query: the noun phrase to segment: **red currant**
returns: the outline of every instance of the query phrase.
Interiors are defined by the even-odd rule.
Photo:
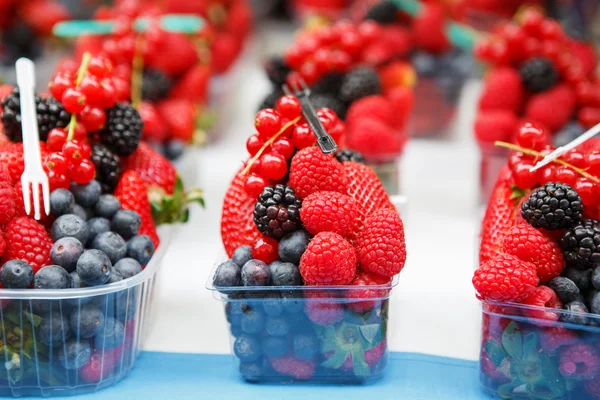
[[[348,32],[341,35],[340,48],[351,56],[357,56],[360,52],[362,48],[363,44],[362,38],[358,33],[354,32]]]
[[[333,124],[339,121],[339,119],[336,113],[332,109],[328,108],[321,108],[316,112],[319,117],[321,121],[328,121],[328,123]]]
[[[123,102],[129,100],[131,96],[131,88],[127,80],[122,78],[114,77],[112,79],[112,83],[115,90],[116,94],[117,101]]]
[[[54,152],[61,151],[64,144],[65,144],[68,134],[64,129],[58,128],[53,128],[48,134],[46,143],[49,149]]]
[[[83,159],[79,164],[71,166],[70,174],[70,178],[74,181],[79,184],[85,184],[89,182],[94,179],[95,175],[95,167],[92,161],[87,159]]]
[[[72,77],[62,74],[60,74],[55,76],[53,80],[49,83],[49,88],[52,95],[55,99],[61,99],[66,90],[74,87],[74,83]]]
[[[596,187],[596,183],[584,177],[578,177],[573,187],[580,196],[583,202],[584,206],[590,206],[596,204],[600,197],[600,193],[598,191]]]
[[[253,198],[257,198],[261,194],[263,189],[267,186],[268,182],[262,177],[255,174],[251,174],[247,177],[244,188],[246,192],[249,196]]]
[[[286,118],[290,120],[294,119],[299,116],[300,116],[301,112],[301,106],[300,102],[296,97],[292,96],[283,96],[277,101],[276,108],[282,117]]]
[[[298,40],[298,45],[302,54],[303,54],[305,58],[313,54],[320,46],[318,38],[314,36],[304,36]]]
[[[550,40],[560,41],[564,40],[564,33],[562,28],[558,22],[554,20],[550,19],[545,19],[541,24],[540,28],[540,32],[543,39]]]
[[[89,104],[95,105],[102,101],[102,89],[99,81],[96,77],[90,76],[84,77],[79,86],[80,91],[81,90],[88,100]]]
[[[254,125],[258,132],[259,137],[265,140],[269,139],[279,131],[282,125],[281,118],[278,112],[272,109],[268,108],[262,110],[257,113],[255,118]]]
[[[524,45],[524,52],[526,57],[529,58],[536,57],[541,51],[541,45],[540,41],[534,38],[530,37],[529,37],[525,40]]]
[[[559,166],[556,170],[555,174],[554,174],[556,181],[564,183],[574,187],[577,177],[578,177],[575,171],[568,167],[564,166]]]
[[[73,138],[76,140],[82,141],[87,138],[87,131],[83,125],[81,124],[77,124],[74,130],[74,134]]]
[[[57,153],[52,153],[46,157],[46,161],[45,164],[48,170],[49,171],[53,171],[58,174],[62,174],[66,173],[70,165],[70,164],[66,157],[60,152],[55,152]]]
[[[62,149],[64,155],[70,163],[74,165],[78,165],[84,158],[84,151],[83,147],[82,142],[77,140],[73,140],[65,143]]]
[[[539,183],[541,185],[543,185],[550,182],[555,182],[556,180],[556,174],[555,174],[557,169],[558,168],[553,165],[552,165],[544,167],[542,172],[542,176]]]
[[[544,148],[549,142],[550,136],[546,129],[539,124],[536,123],[526,122],[519,129],[516,140],[519,145],[524,148],[536,150],[540,150]]]
[[[313,61],[305,61],[299,71],[300,75],[307,85],[311,85],[317,82],[319,78],[319,71],[316,65]]]
[[[532,8],[529,8],[524,11],[522,16],[522,20],[521,24],[523,28],[529,35],[538,36],[541,30],[541,26],[544,21],[544,16],[539,11]]]
[[[65,174],[57,174],[57,173],[53,171],[49,171],[48,173],[49,185],[51,190],[60,189],[58,188],[68,189],[70,186],[70,182],[71,184],[69,177]]]
[[[108,58],[104,57],[93,57],[90,61],[88,68],[88,72],[92,75],[102,78],[107,76],[111,74],[113,68],[112,64]]]
[[[321,48],[316,51],[313,57],[313,62],[316,68],[320,75],[325,75],[330,71],[331,67],[330,62],[331,58],[331,54],[329,50],[324,48]]]
[[[327,26],[320,28],[316,33],[315,31],[315,35],[321,46],[328,46],[334,44],[338,39],[337,35],[335,35],[334,30]],[[321,47],[322,50],[325,47]]]
[[[83,110],[87,104],[86,96],[82,92],[82,91],[76,88],[68,88],[64,93],[62,97],[61,101],[65,109],[70,113],[77,114]]]
[[[346,132],[346,126],[343,122],[339,121],[337,123],[333,124],[333,125],[328,131],[328,132],[333,139],[338,143],[340,143],[343,137],[345,136]]]
[[[304,59],[303,55],[300,50],[297,46],[293,46],[289,48],[288,48],[284,56],[285,63],[292,68],[299,68],[302,63]]]
[[[297,124],[292,134],[292,142],[296,148],[301,149],[314,145],[316,142],[316,138],[312,131],[307,123]]]
[[[371,20],[367,20],[359,24],[358,29],[359,33],[362,37],[363,41],[367,42],[371,42],[380,38],[382,30],[381,26],[376,22]]]
[[[250,136],[247,141],[246,143],[246,147],[250,155],[250,156],[254,156],[262,147],[264,145],[264,141],[263,141],[259,138],[257,134],[253,134],[255,135]]]
[[[349,70],[352,64],[352,60],[350,56],[345,51],[339,50],[335,50],[331,52],[331,58],[330,62],[332,66],[333,70],[340,72],[345,72]]]
[[[101,129],[104,125],[106,121],[106,114],[104,110],[98,107],[94,107],[87,105],[82,111],[79,115],[79,121],[84,127],[88,132],[95,132]]]
[[[577,116],[578,121],[586,128],[590,128],[599,123],[600,123],[600,108],[590,107],[583,107],[578,111]]]
[[[600,151],[598,150],[594,150],[586,154],[586,164],[587,164],[589,168],[588,168],[587,172],[594,176],[599,177],[600,177]]]
[[[272,151],[282,156],[286,159],[289,159],[293,154],[294,150],[294,146],[289,138],[284,137],[282,138],[278,138],[272,145]]]
[[[112,107],[116,104],[117,100],[117,95],[111,79],[105,78],[100,81],[101,89],[101,95],[99,101],[95,105],[100,108],[107,109]]]
[[[277,180],[282,179],[286,175],[287,171],[287,164],[285,159],[282,155],[270,153],[266,153],[261,158],[261,175],[269,179],[273,180]]]
[[[568,163],[578,168],[582,168],[584,169],[588,166],[587,161],[583,154],[580,152],[574,149],[561,156],[562,159]]]
[[[251,250],[252,258],[260,260],[266,263],[270,263],[274,261],[278,258],[278,243],[275,239],[265,236],[263,236],[255,241],[253,245]]]
[[[254,160],[254,161],[251,165],[249,170],[250,174],[260,175],[261,163],[261,158],[259,157],[258,159]]]
[[[531,168],[534,164],[530,162],[523,162],[515,166],[513,170],[513,176],[515,183],[518,188],[524,189],[528,189],[532,188],[537,185],[541,177],[541,171],[538,170],[531,172]]]

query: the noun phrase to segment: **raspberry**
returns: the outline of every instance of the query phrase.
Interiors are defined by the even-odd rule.
[[[386,277],[391,277],[397,274],[403,269],[406,259],[406,249],[403,224],[398,214],[391,210],[383,209],[375,212],[366,218],[363,228],[355,244],[357,249],[360,265],[363,270]]]
[[[520,79],[519,73],[512,68],[508,67],[502,67],[492,70],[487,74],[482,94],[479,101],[479,106],[480,110],[500,110],[511,111],[515,113],[519,112],[524,98],[524,93],[523,86]]]
[[[349,126],[363,118],[367,117],[379,120],[386,124],[391,125],[395,122],[395,110],[390,101],[383,96],[379,95],[373,95],[371,96],[367,96],[352,103],[348,110],[346,117],[346,124]]]
[[[380,289],[362,288],[366,286],[372,286],[385,285],[391,282],[389,278],[363,271],[358,271],[356,276],[350,284],[352,286],[360,286],[360,289],[352,289],[347,292],[347,298],[353,301],[346,304],[348,307],[357,312],[364,312],[372,309],[385,298],[386,298],[389,292],[389,289]],[[362,299],[366,300],[356,302],[353,300],[362,300]]]
[[[348,187],[347,194],[355,200],[363,214],[367,216],[371,214],[375,211],[383,208],[395,210],[394,205],[390,202],[389,197],[378,177],[371,167],[357,162],[343,162],[344,171],[348,181]]]
[[[334,232],[346,238],[351,237],[356,230],[360,212],[354,200],[346,195],[335,192],[322,191],[313,193],[304,199],[300,213],[300,217],[307,231],[314,235],[318,233],[327,231]]]
[[[600,397],[600,380],[596,379],[587,380],[584,384],[585,391],[591,396],[595,399],[599,399]]]
[[[393,158],[398,155],[402,151],[407,140],[407,136],[393,129],[382,121],[371,117],[367,118],[362,118],[353,123],[349,126],[347,140],[349,148],[355,149],[362,153],[368,159],[384,159]]]
[[[7,248],[4,254],[4,261],[18,259],[26,262],[31,265],[35,273],[44,266],[52,264],[50,257],[50,251],[53,244],[52,240],[46,231],[44,227],[32,218],[26,217],[19,217],[14,219],[5,226],[5,237],[7,244]]]
[[[0,182],[0,225],[5,225],[15,216],[16,212],[16,195],[15,190],[10,183],[6,182]]]
[[[315,292],[306,292],[305,296],[306,299],[304,307],[305,312],[310,320],[316,324],[324,326],[328,326],[333,325],[342,320],[344,316],[344,306],[342,303],[329,299],[334,295],[321,291]]]
[[[557,243],[538,230],[529,225],[524,223],[512,227],[505,235],[503,245],[503,251],[507,254],[515,256],[523,261],[534,264],[541,284],[543,284],[560,275],[565,266],[565,261],[561,251]]]
[[[309,380],[313,375],[316,368],[316,362],[313,360],[305,360],[296,358],[288,355],[283,357],[270,359],[270,363],[274,370],[282,374],[288,375],[300,380]]]
[[[496,141],[508,141],[515,130],[518,122],[516,116],[512,111],[502,110],[490,110],[479,112],[476,118],[474,125],[475,136],[479,143],[492,143]]]
[[[578,380],[586,380],[595,378],[597,373],[600,371],[600,360],[594,348],[590,345],[586,343],[577,343],[561,350],[559,365],[559,371],[562,376]]]
[[[540,341],[542,349],[546,352],[553,354],[556,350],[562,346],[568,346],[577,343],[578,337],[574,331],[563,326],[554,326],[552,327],[548,327],[542,330],[540,336]]]
[[[418,48],[422,49],[435,54],[442,54],[450,48],[450,44],[444,30],[445,22],[444,10],[441,5],[429,3],[422,7],[418,15],[414,18],[412,26],[415,43]]]
[[[560,318],[558,313],[550,310],[546,310],[545,308],[554,309],[562,309],[563,307],[562,301],[558,298],[556,293],[553,290],[546,286],[538,286],[529,297],[522,302],[522,304],[543,308],[542,310],[536,309],[524,309],[523,314],[528,317],[537,319],[541,319],[551,321],[556,321]]]
[[[478,293],[478,297],[486,301],[509,302],[520,302],[528,298],[533,292],[539,282],[534,265],[507,254],[500,254],[484,264],[476,270],[472,281],[475,288]]]
[[[321,232],[314,237],[307,247],[301,258],[299,268],[304,281],[308,285],[345,285],[351,282],[355,275],[357,267],[357,259],[356,252],[352,245],[341,236],[332,232]]]
[[[575,94],[571,88],[565,84],[560,84],[546,91],[533,95],[529,100],[525,109],[525,115],[527,119],[542,123],[553,131],[556,132],[566,124],[574,113],[576,104]]]
[[[333,191],[341,193],[346,193],[348,183],[342,165],[330,155],[323,154],[319,147],[309,147],[298,152],[292,159],[289,176],[289,184],[295,191],[297,196],[302,199],[314,192],[321,191]]]
[[[5,238],[3,233],[0,232],[0,257],[2,257],[4,255],[7,245]]]

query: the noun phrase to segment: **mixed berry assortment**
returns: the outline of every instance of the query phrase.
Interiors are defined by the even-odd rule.
[[[403,224],[377,176],[371,168],[361,163],[362,155],[346,149],[333,155],[324,154],[315,144],[316,138],[301,116],[298,99],[285,95],[278,101],[278,111],[267,109],[259,111],[255,124],[258,132],[250,142],[257,148],[249,148],[252,157],[234,178],[226,194],[222,209],[221,234],[224,246],[230,259],[216,267],[212,285],[223,294],[226,315],[234,341],[233,350],[240,363],[240,374],[248,381],[316,380],[363,381],[379,376],[386,365],[387,339],[388,299],[393,277],[403,269],[406,257]],[[330,109],[319,109],[318,116],[338,142],[344,140],[343,124]],[[282,140],[290,144],[276,146]]]

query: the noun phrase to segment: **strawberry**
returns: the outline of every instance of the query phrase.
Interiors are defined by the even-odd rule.
[[[516,116],[513,112],[504,110],[490,110],[479,112],[474,123],[474,129],[476,138],[479,144],[492,144],[496,141],[508,141],[511,137],[517,127],[518,121]]]
[[[414,91],[409,87],[402,86],[391,89],[386,95],[390,101],[395,112],[394,115],[394,121],[392,122],[392,126],[397,129],[402,129],[404,128],[412,113],[415,101],[414,95]]]
[[[363,154],[368,160],[375,159],[387,159],[396,157],[400,153],[401,153],[408,138],[403,132],[398,132],[380,120],[373,118],[363,118],[350,125],[347,135],[347,141],[348,147],[355,149]]]
[[[174,189],[177,178],[177,173],[172,163],[145,142],[141,142],[134,154],[125,159],[123,163],[125,170],[132,170],[145,182],[148,187],[156,186],[162,189],[168,194],[172,194]]]
[[[529,100],[525,110],[526,117],[531,120],[542,123],[554,132],[562,128],[570,119],[575,111],[576,101],[575,95],[572,89],[566,84],[560,84],[546,91],[533,95]]]
[[[241,45],[233,35],[227,32],[221,32],[216,34],[215,38],[211,45],[212,56],[211,60],[212,62],[212,66],[217,73],[223,73],[227,71],[233,63],[241,49]]]
[[[147,140],[154,140],[158,142],[162,142],[168,137],[168,128],[166,124],[155,105],[151,102],[143,101],[138,109],[138,111],[143,122],[143,138]]]
[[[352,103],[347,112],[346,117],[346,123],[347,127],[359,122],[363,118],[368,117],[377,119],[386,124],[390,125],[394,124],[396,111],[393,107],[391,102],[386,97],[379,95],[372,95],[370,96],[364,97]]]
[[[232,34],[241,42],[245,38],[246,38],[252,27],[252,20],[253,16],[250,2],[245,0],[238,0],[233,2],[228,11],[228,17],[225,23],[224,30]]]
[[[147,65],[174,76],[182,74],[198,63],[198,54],[194,44],[188,36],[182,33],[168,32],[162,31],[158,38],[157,48],[168,49],[168,57],[163,52],[157,51],[152,53],[153,56],[146,60]]]
[[[512,68],[506,67],[501,67],[493,70],[486,75],[483,91],[479,101],[479,106],[480,110],[504,110],[518,113],[521,108],[524,98],[524,89],[518,71]]]
[[[316,368],[316,362],[313,360],[305,360],[293,357],[292,355],[282,357],[269,359],[274,370],[281,374],[288,375],[300,380],[309,380],[313,375]]]
[[[428,3],[422,7],[418,15],[414,18],[412,27],[415,42],[418,47],[431,53],[440,54],[446,51],[450,48],[450,44],[447,38],[444,30],[445,26],[445,20],[443,8],[436,4]]]
[[[181,99],[196,103],[205,103],[207,98],[208,92],[209,82],[211,75],[211,71],[209,65],[198,64],[188,71],[180,78],[172,89],[171,89],[169,97],[172,99]]]
[[[389,197],[384,188],[381,182],[374,171],[368,166],[354,162],[344,162],[342,164],[348,183],[347,194],[355,200],[364,215],[367,216],[377,210],[382,208],[395,209],[394,205],[390,202]]]
[[[23,2],[19,2],[17,14],[40,35],[45,36],[51,36],[54,25],[62,21],[68,20],[70,17],[69,12],[60,2],[43,0],[31,0]]]
[[[50,252],[53,242],[43,225],[29,217],[18,217],[11,220],[5,227],[5,237],[7,245],[3,258],[3,262],[16,259],[22,260],[31,265],[35,273],[44,266],[52,264],[50,257]]]
[[[195,124],[198,113],[197,107],[193,102],[181,99],[169,99],[158,104],[158,111],[168,127],[171,137],[187,141],[191,141],[195,130]]]

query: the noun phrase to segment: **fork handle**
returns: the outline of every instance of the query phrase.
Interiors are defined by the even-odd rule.
[[[26,58],[19,58],[16,63],[16,69],[17,81],[20,92],[21,120],[24,151],[24,160],[25,170],[42,168],[39,135],[37,120],[36,107],[34,94],[35,86],[35,71],[33,62]]]

